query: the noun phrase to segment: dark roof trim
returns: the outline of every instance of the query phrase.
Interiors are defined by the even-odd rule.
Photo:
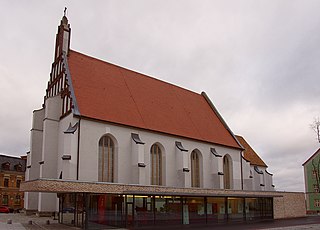
[[[183,168],[183,172],[189,172],[191,171],[187,168]]]
[[[62,160],[71,160],[71,155],[64,155],[60,158],[62,158]]]
[[[139,134],[133,133],[131,133],[131,136],[133,140],[134,140],[136,144],[140,144],[144,145],[145,143],[140,139]]]
[[[250,161],[246,159],[242,154],[241,157],[243,159],[248,163],[252,163]]]
[[[216,150],[214,149],[216,148],[210,148],[210,152],[216,157],[222,157],[222,155],[218,154]]]
[[[75,115],[80,115],[80,113],[76,98],[74,91],[73,84],[72,86],[72,81],[70,72],[67,60],[67,55],[65,51],[63,51],[63,61],[65,68],[66,78],[68,82],[69,88],[71,95],[73,106],[72,110]]]
[[[254,170],[259,174],[263,174],[263,170],[262,172],[257,166],[254,166]]]
[[[265,171],[268,175],[272,176],[274,175],[266,170],[268,169],[265,169]]]
[[[183,147],[181,142],[176,141],[175,144],[178,149],[185,152],[188,152],[188,150]]]
[[[71,123],[70,121],[68,129],[65,131],[63,132],[66,134],[74,134],[78,127],[78,122],[74,125],[72,127]]]
[[[240,143],[237,139],[234,134],[225,121],[216,108],[206,93],[203,91],[201,94],[205,99],[213,111],[217,116],[227,130],[231,135],[238,145],[239,147],[239,149],[244,150],[243,146]]]

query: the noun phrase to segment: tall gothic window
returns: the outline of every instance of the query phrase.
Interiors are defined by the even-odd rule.
[[[231,175],[230,160],[228,156],[224,156],[223,161],[223,165],[224,181],[224,188],[227,189],[231,189]]]
[[[191,154],[191,186],[194,187],[200,187],[200,157],[198,152],[194,151]]]
[[[114,151],[114,144],[112,140],[109,136],[103,136],[99,141],[99,161],[98,180],[102,182],[114,182],[114,161],[115,156]]]
[[[160,147],[156,144],[153,144],[151,148],[150,154],[151,170],[151,184],[154,185],[162,185],[162,155]]]

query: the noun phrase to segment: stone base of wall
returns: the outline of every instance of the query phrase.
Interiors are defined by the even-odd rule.
[[[26,214],[24,215],[30,216],[28,215],[33,215],[37,213],[37,210],[29,210],[25,209],[22,211]]]
[[[52,217],[54,214],[54,212],[39,212],[39,211],[35,214],[39,217]]]
[[[291,218],[302,217],[306,216],[306,208],[305,197],[304,193],[294,192],[276,192],[277,195],[280,195],[280,197],[274,197],[274,219]]]

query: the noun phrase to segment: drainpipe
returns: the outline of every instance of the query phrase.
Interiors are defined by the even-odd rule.
[[[240,156],[241,170],[241,190],[243,190],[243,170],[242,155],[243,151],[240,152]]]
[[[81,119],[81,115],[79,119],[78,131],[78,135],[77,148],[77,169],[76,176],[76,180],[79,180],[79,164],[80,148],[80,135],[81,125],[80,127]]]

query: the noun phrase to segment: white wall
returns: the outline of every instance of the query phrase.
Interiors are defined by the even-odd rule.
[[[115,150],[116,156],[115,182],[122,183],[136,183],[137,181],[132,174],[134,167],[138,168],[138,161],[135,165],[132,162],[133,153],[131,133],[137,133],[145,144],[143,146],[145,168],[143,173],[138,175],[144,176],[146,184],[150,186],[150,151],[151,147],[154,143],[158,143],[162,147],[163,163],[166,169],[163,180],[163,185],[168,186],[178,186],[177,163],[177,155],[175,142],[180,141],[184,148],[189,151],[181,154],[186,154],[187,166],[191,169],[190,156],[192,151],[196,149],[202,154],[202,172],[201,185],[205,188],[215,188],[212,178],[212,172],[218,171],[214,167],[222,167],[220,158],[214,157],[210,150],[213,146],[219,154],[223,156],[229,154],[232,160],[233,170],[233,189],[241,189],[241,185],[240,150],[225,147],[173,136],[131,128],[81,119],[80,143],[80,165],[79,180],[90,181],[98,181],[98,143],[100,138],[104,135],[110,135],[114,141],[116,146]],[[183,172],[187,175],[186,177],[191,178],[191,172]],[[187,183],[188,188],[191,184]],[[72,153],[74,155],[75,148]]]

